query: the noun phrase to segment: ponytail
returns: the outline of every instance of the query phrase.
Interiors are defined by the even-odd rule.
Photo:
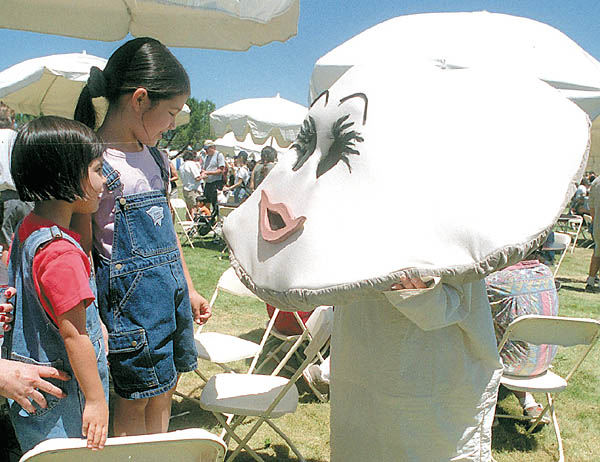
[[[74,120],[81,122],[92,129],[96,129],[96,111],[93,105],[92,100],[88,86],[87,84],[83,89],[79,97],[75,111],[74,116]]]
[[[121,95],[128,93],[132,93],[139,88],[145,88],[153,105],[162,99],[167,99],[190,92],[190,84],[188,75],[182,65],[168,49],[156,39],[145,37],[131,40],[120,47],[111,55],[103,71],[95,67],[91,69],[87,84],[81,92],[75,112],[75,119],[82,122],[90,127],[95,129],[96,115],[92,102],[92,98],[102,96],[107,97],[109,104],[115,104]]]

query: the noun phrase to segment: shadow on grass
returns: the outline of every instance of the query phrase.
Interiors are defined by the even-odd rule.
[[[261,447],[255,447],[251,445],[251,448],[259,454],[263,458],[265,462],[290,462],[298,460],[295,454],[290,449],[288,446],[280,444],[266,446]],[[251,455],[242,450],[239,456],[234,459],[238,462],[254,462],[255,460]],[[306,462],[324,462],[324,459],[306,458]],[[261,451],[265,449],[270,449],[275,452],[275,455],[261,453]]]
[[[534,435],[524,435],[529,426],[529,422],[516,420],[506,418],[502,418],[497,420],[499,421],[499,425],[493,428],[492,446],[492,450],[531,452],[537,450],[538,443]],[[515,411],[503,405],[502,401],[512,394],[505,387],[500,387],[498,398],[498,404],[496,409],[496,413],[509,415]],[[539,429],[534,430],[534,434],[544,428],[540,425]]]
[[[169,431],[179,430],[189,428],[203,428],[215,434],[220,434],[221,428],[218,422],[211,412],[202,410],[199,405],[189,400],[183,400],[180,402],[173,401],[172,408],[172,417],[169,427]],[[287,445],[280,444],[272,445],[268,439],[260,443],[258,438],[254,438],[250,440],[250,447],[255,451],[263,458],[265,462],[290,462],[298,460],[296,456]],[[250,462],[255,460],[249,454],[242,450],[235,460],[239,462],[249,461]],[[245,424],[252,424],[257,418],[251,417],[245,420]],[[306,458],[306,462],[325,462],[319,459]],[[232,440],[229,447],[236,448],[236,443]],[[274,451],[275,455],[269,454],[265,454],[264,451]],[[243,431],[240,436],[244,437]]]
[[[585,291],[585,287],[577,287],[570,285],[569,285],[562,283],[561,286],[561,290],[572,292],[584,293]],[[574,282],[579,282],[581,285],[581,282],[580,281],[576,281]]]

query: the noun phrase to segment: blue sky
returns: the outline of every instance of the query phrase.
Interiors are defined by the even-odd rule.
[[[209,98],[219,107],[243,98],[273,96],[277,93],[286,98],[306,106],[308,95],[308,84],[314,63],[321,56],[358,33],[385,20],[401,15],[428,12],[487,10],[531,18],[551,25],[568,35],[596,59],[600,60],[600,2],[596,0],[504,0],[500,1],[438,0],[301,0],[301,9],[297,36],[284,43],[274,43],[261,47],[254,47],[245,52],[236,52],[196,49],[172,48],[173,52],[180,60],[190,75],[192,83],[192,96],[200,100]],[[63,37],[0,29],[0,42],[3,46],[0,70],[27,59],[52,54],[85,51],[106,58],[123,42],[105,42],[82,40]]]

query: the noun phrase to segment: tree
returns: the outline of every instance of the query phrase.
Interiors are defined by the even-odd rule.
[[[199,102],[191,96],[186,103],[190,108],[190,122],[166,133],[161,143],[162,148],[181,151],[189,145],[193,146],[202,145],[205,140],[210,138],[211,132],[210,133],[209,114],[215,110],[215,104],[209,100],[204,100]]]

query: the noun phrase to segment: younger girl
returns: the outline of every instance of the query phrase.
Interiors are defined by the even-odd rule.
[[[6,334],[4,353],[9,359],[63,370],[73,378],[65,382],[48,379],[64,391],[62,399],[35,388],[29,397],[32,405],[25,408],[15,401],[10,402],[10,414],[22,450],[26,451],[47,438],[86,436],[88,448],[98,449],[104,447],[108,426],[108,372],[100,322],[95,301],[95,285],[89,259],[80,246],[79,235],[68,228],[74,213],[91,213],[97,210],[105,179],[102,174],[102,144],[97,135],[81,123],[56,117],[42,117],[26,124],[17,135],[12,153],[11,173],[21,200],[35,202],[34,211],[26,216],[15,232],[11,249],[9,268],[9,282],[17,289],[13,329]]]
[[[208,304],[196,291],[181,255],[181,248],[173,227],[166,192],[168,185],[168,160],[154,147],[164,132],[175,127],[175,118],[190,94],[189,78],[180,63],[159,41],[149,38],[138,38],[125,43],[109,59],[104,70],[92,68],[89,79],[80,96],[74,117],[95,128],[96,120],[91,98],[106,97],[109,102],[108,112],[98,131],[108,148],[104,154],[104,171],[107,181],[98,212],[93,217],[93,245],[96,261],[100,313],[109,333],[109,363],[115,391],[118,395],[114,410],[114,436],[164,432],[168,429],[172,396],[180,373],[196,369],[197,357],[193,336],[192,310],[195,321],[203,324],[211,314]],[[92,228],[82,220],[89,236]]]

